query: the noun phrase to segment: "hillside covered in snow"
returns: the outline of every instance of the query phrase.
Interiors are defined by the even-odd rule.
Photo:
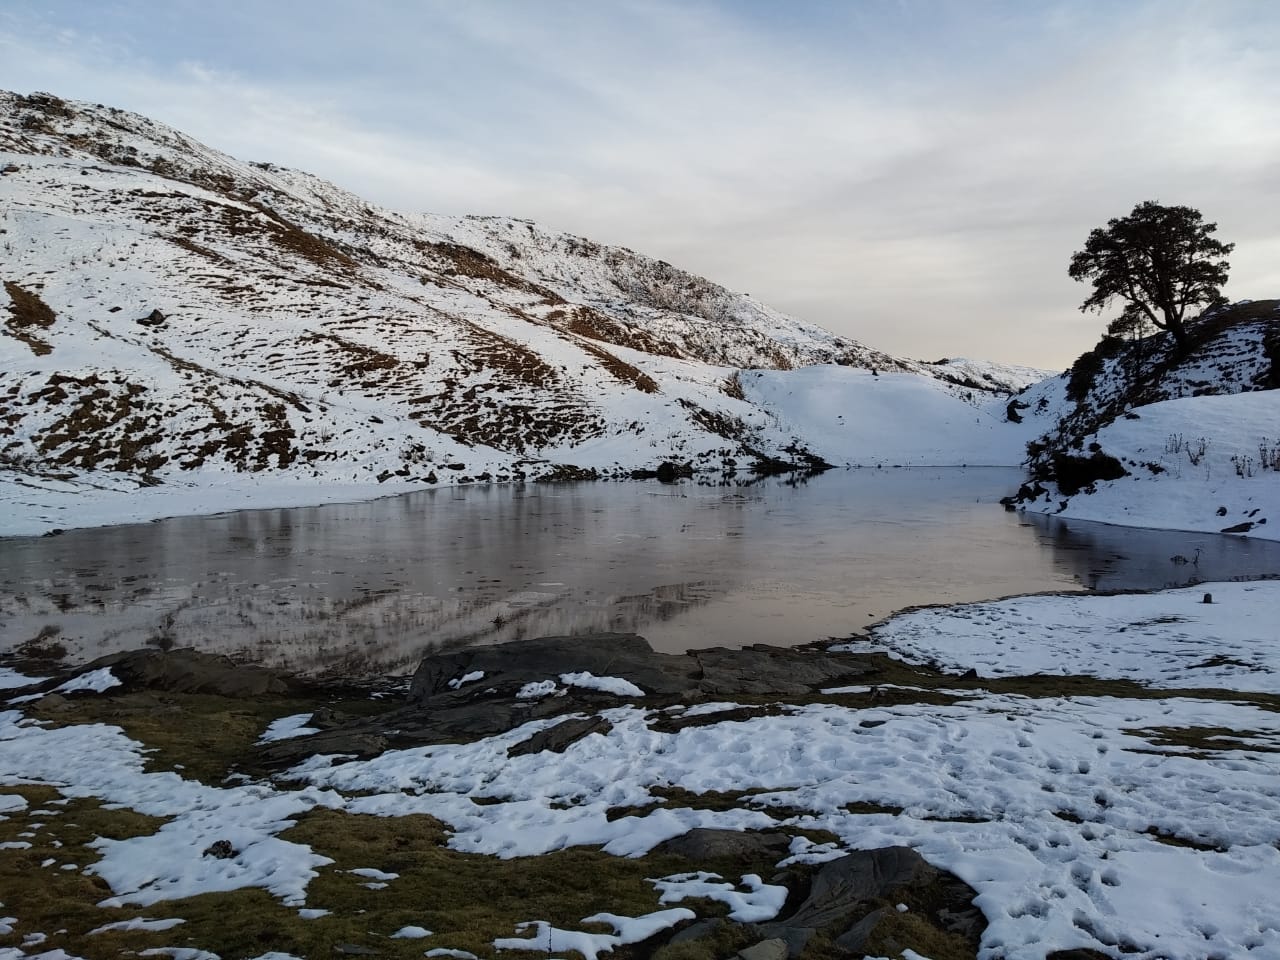
[[[1035,429],[1007,418],[1008,395],[1043,377],[1042,371],[964,360],[927,363],[895,358],[789,317],[664,262],[510,219],[409,215],[381,209],[313,176],[263,163],[243,163],[138,115],[41,94],[0,93],[0,496],[8,534],[238,506],[317,502],[458,482],[622,476],[673,461],[707,477],[747,476],[755,463],[1016,465]]]
[[[1028,447],[1031,479],[1017,497],[1023,509],[1116,524],[1228,533],[1280,540],[1280,327],[1280,300],[1245,302],[1209,311],[1190,328],[1190,348],[1179,353],[1168,334],[1128,341],[1105,337],[1095,349],[1079,358],[1071,371],[1029,388],[1018,397],[1018,408],[1049,419],[1053,425]]]

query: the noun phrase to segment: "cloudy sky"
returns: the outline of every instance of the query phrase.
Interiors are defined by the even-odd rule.
[[[398,210],[511,215],[658,256],[882,350],[923,359],[964,355],[1061,368],[1094,343],[1109,317],[1077,312],[1088,290],[1066,278],[1067,262],[1091,229],[1149,199],[1198,207],[1236,247],[1228,293],[1233,298],[1280,298],[1280,7],[1271,0],[1112,0],[1061,2],[958,0],[682,0],[257,0],[6,0],[0,11],[0,88],[102,102],[147,114],[239,157],[301,167]]]

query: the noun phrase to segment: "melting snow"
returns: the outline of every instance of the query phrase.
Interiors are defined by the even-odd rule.
[[[497,950],[513,950],[536,951],[550,955],[559,952],[578,952],[587,960],[595,960],[600,952],[610,952],[617,946],[640,942],[682,921],[696,916],[691,910],[677,908],[650,913],[636,919],[607,913],[600,913],[584,918],[582,923],[605,923],[614,927],[615,934],[600,934],[563,930],[543,921],[535,921],[518,925],[517,932],[534,927],[536,932],[529,938],[501,938],[494,940],[493,945]]]
[[[567,685],[596,690],[624,697],[644,697],[644,691],[634,684],[622,678],[610,677],[598,677],[588,671],[573,673],[560,674],[560,681]]]
[[[311,712],[283,717],[271,722],[256,743],[261,744],[320,732],[320,728],[305,726],[312,716]]]
[[[788,887],[765,884],[758,875],[750,874],[742,876],[742,886],[746,888],[745,892],[737,889],[734,884],[722,881],[718,874],[700,871],[692,873],[678,874],[653,881],[656,888],[661,891],[660,904],[677,903],[690,898],[705,898],[719,901],[730,907],[729,918],[745,923],[760,923],[774,918],[785,904],[788,894]]]

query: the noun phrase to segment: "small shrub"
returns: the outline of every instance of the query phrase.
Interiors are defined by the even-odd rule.
[[[1067,496],[1075,495],[1079,490],[1100,480],[1113,480],[1126,476],[1127,472],[1119,460],[1106,454],[1095,452],[1090,457],[1077,456],[1056,452],[1052,456],[1053,477],[1060,491]]]
[[[1206,452],[1207,446],[1207,442],[1205,438],[1200,438],[1195,441],[1188,441],[1185,446],[1186,451],[1191,465],[1195,466],[1199,465]]]

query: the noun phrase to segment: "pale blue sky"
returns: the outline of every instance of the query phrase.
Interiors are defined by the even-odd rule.
[[[884,0],[880,2],[676,2],[672,0],[481,0],[436,2],[8,0],[0,11],[0,88],[41,90],[143,112],[235,155],[307,169],[382,204],[406,210],[510,215],[651,253],[880,349],[925,359],[964,355],[1061,368],[1094,343],[1107,318],[1075,310],[1088,291],[1066,278],[1066,262],[1092,229],[1146,199],[1198,206],[1236,246],[1230,296],[1280,298],[1280,8],[1268,0],[1146,0],[1081,3]]]

